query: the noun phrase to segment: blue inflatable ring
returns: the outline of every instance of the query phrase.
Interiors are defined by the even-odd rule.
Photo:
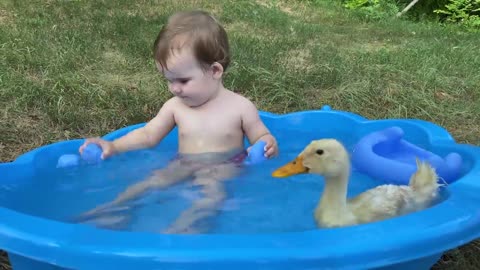
[[[354,149],[352,155],[352,163],[355,169],[360,172],[368,175],[373,178],[381,179],[389,183],[408,185],[410,177],[416,170],[416,159],[427,161],[434,167],[441,180],[447,183],[451,183],[459,178],[461,174],[462,158],[459,154],[454,152],[450,153],[443,158],[431,152],[417,146],[403,139],[404,131],[399,127],[395,126],[379,131],[370,133],[359,140]]]

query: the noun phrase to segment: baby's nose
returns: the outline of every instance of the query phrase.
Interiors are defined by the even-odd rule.
[[[171,84],[171,88],[170,86],[172,92],[176,95],[181,94],[182,90],[179,84],[175,83]]]

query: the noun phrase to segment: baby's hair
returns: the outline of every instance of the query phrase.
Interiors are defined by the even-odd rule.
[[[154,58],[164,69],[168,69],[167,62],[172,53],[185,47],[192,49],[194,55],[201,65],[205,69],[215,62],[221,64],[225,72],[230,63],[229,43],[226,31],[224,29],[213,16],[203,11],[186,11],[179,12],[171,16],[168,21],[163,27],[155,40],[153,50]]]

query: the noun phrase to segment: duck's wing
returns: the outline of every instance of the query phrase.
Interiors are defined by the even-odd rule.
[[[388,185],[382,185],[364,192],[357,196],[349,200],[349,207],[353,214],[356,216],[358,223],[365,223],[384,219],[399,215],[403,213],[410,200],[409,198],[411,193],[410,188],[406,186]]]

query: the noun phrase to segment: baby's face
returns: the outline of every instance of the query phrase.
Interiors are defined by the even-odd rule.
[[[219,89],[219,80],[214,77],[212,70],[203,70],[190,49],[184,49],[179,51],[175,51],[169,58],[167,62],[168,70],[162,68],[158,62],[156,62],[157,67],[164,75],[168,82],[168,88],[174,95],[181,99],[183,103],[190,107],[196,107],[202,105],[208,101],[212,96],[216,94]]]

